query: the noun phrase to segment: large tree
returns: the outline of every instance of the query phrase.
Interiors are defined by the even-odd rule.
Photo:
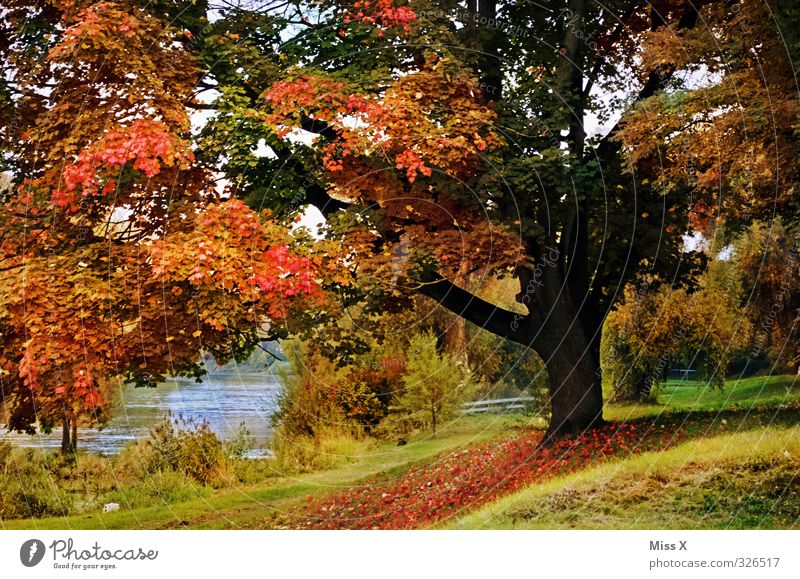
[[[683,234],[721,217],[734,221],[776,211],[791,214],[795,204],[797,92],[790,59],[799,44],[786,28],[797,9],[789,2],[715,0],[591,3],[580,0],[546,3],[491,0],[446,1],[338,0],[242,2],[53,2],[32,8],[17,0],[0,40],[6,59],[4,98],[3,142],[6,151],[27,147],[67,161],[66,189],[49,184],[55,206],[78,209],[57,227],[79,227],[87,216],[105,220],[111,206],[135,207],[158,236],[167,217],[188,214],[175,201],[205,204],[214,194],[287,217],[311,203],[328,216],[327,238],[340,246],[339,275],[328,280],[344,305],[355,300],[396,303],[409,291],[420,292],[474,324],[537,351],[548,367],[552,405],[552,435],[585,428],[603,419],[598,350],[603,320],[627,282],[642,273],[665,282],[688,279],[701,260],[684,250]],[[518,280],[520,310],[502,309],[459,284],[506,274]],[[107,111],[119,99],[138,105],[84,126],[77,111]],[[25,154],[15,166],[15,187],[45,168]],[[68,76],[75,97],[58,109],[58,74]],[[86,172],[97,158],[115,171],[130,163],[122,178]],[[115,154],[136,136],[138,157]],[[187,110],[207,115],[192,132]],[[113,193],[123,200],[92,209]],[[308,324],[322,322],[324,313],[310,312]],[[94,51],[93,65],[80,59],[85,51]],[[47,56],[55,63],[48,69],[36,66]],[[163,181],[158,187],[141,184],[154,177]]]
[[[701,264],[702,253],[685,252],[684,235],[723,218],[732,223],[776,211],[791,214],[795,205],[797,93],[790,57],[797,45],[784,45],[780,33],[796,9],[792,5],[764,2],[634,2],[595,4],[579,0],[543,5],[483,0],[464,4],[412,2],[405,9],[383,1],[357,2],[355,6],[326,5],[316,20],[301,16],[298,25],[307,27],[286,46],[302,46],[304,55],[265,91],[270,123],[286,140],[276,148],[283,175],[298,168],[316,178],[306,181],[308,198],[327,193],[331,210],[347,203],[356,207],[361,220],[352,220],[341,240],[370,263],[362,266],[362,277],[396,269],[399,245],[417,250],[408,263],[408,284],[469,321],[535,350],[547,364],[553,413],[550,431],[555,434],[585,428],[602,419],[602,402],[598,353],[603,320],[628,281],[642,274],[661,282],[688,282]],[[467,273],[480,277],[510,273],[518,279],[524,314],[499,308],[456,282]],[[290,138],[300,130],[318,135],[312,142]],[[605,128],[588,133],[587,122],[591,119]]]

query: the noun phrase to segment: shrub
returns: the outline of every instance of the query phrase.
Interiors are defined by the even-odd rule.
[[[4,445],[0,451],[2,474],[0,478],[0,519],[8,519],[67,515],[72,507],[71,498],[58,486],[57,469],[53,473],[47,459],[41,452],[30,449],[8,449]]]
[[[77,483],[78,488],[76,490],[83,491],[88,494],[98,495],[102,493],[107,492],[115,488],[116,482],[111,460],[102,456],[91,454],[80,454],[76,459],[74,469],[69,474],[69,478]]]
[[[224,446],[227,456],[234,459],[243,459],[246,454],[252,449],[251,434],[244,421],[242,421],[232,437],[225,441]]]
[[[258,483],[275,476],[281,472],[276,467],[276,461],[270,457],[265,459],[251,459],[237,460],[233,461],[231,466],[235,479],[238,483],[246,485]]]
[[[694,292],[662,286],[656,290],[636,291],[630,286],[625,289],[625,299],[608,315],[604,325],[601,346],[601,361],[605,394],[612,400],[647,400],[652,398],[659,385],[663,383],[671,364],[690,365],[698,370],[699,376],[718,389],[723,387],[725,375],[731,357],[745,346],[749,328],[743,321],[741,309],[732,297],[718,288],[708,285]]]
[[[295,342],[286,346],[285,350],[290,360],[290,368],[281,375],[284,387],[273,422],[280,429],[283,436],[301,436],[316,437],[318,433],[335,431],[358,438],[361,433],[368,433],[379,424],[388,413],[393,396],[402,386],[401,374],[404,368],[404,359],[400,356],[385,356],[379,347],[358,359],[357,366],[345,369],[338,368],[331,360],[299,343]]]
[[[313,437],[323,430],[337,427],[345,422],[345,415],[336,402],[336,384],[339,374],[333,362],[318,354],[312,354],[301,344],[292,341],[285,349],[290,362],[289,368],[280,372],[283,389],[278,400],[278,408],[272,419],[280,437]]]
[[[173,471],[182,473],[199,483],[217,485],[226,483],[232,476],[226,448],[210,427],[207,421],[196,422],[192,419],[175,419],[169,418],[151,428],[149,438],[143,441],[138,441],[124,449],[117,461],[117,470],[123,478],[138,479],[160,472]]]
[[[227,453],[221,441],[211,430],[207,422],[203,421],[198,425],[191,424],[189,429],[178,429],[179,450],[178,457],[178,470],[189,476],[202,484],[218,484],[224,482],[231,477],[228,466]]]
[[[470,336],[467,351],[470,365],[485,386],[474,394],[481,398],[503,398],[525,396],[537,398],[535,406],[544,407],[548,401],[547,396],[542,396],[542,392],[548,390],[548,376],[543,361],[534,351],[520,344],[499,337],[483,329],[470,326]]]
[[[331,468],[354,461],[363,456],[376,445],[374,440],[365,436],[357,436],[334,430],[318,432],[316,436],[288,436],[279,429],[274,434],[272,447],[280,469],[292,472],[307,472]]]

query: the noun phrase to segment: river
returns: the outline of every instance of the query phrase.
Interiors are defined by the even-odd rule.
[[[258,372],[239,372],[226,369],[204,376],[200,385],[190,378],[174,378],[155,388],[136,388],[126,384],[111,419],[101,430],[83,428],[79,430],[78,442],[79,450],[115,455],[130,441],[147,436],[150,427],[162,420],[168,414],[199,420],[206,419],[212,430],[223,440],[232,437],[243,421],[251,436],[249,456],[254,457],[267,455],[272,428],[271,417],[277,406],[277,401],[281,388],[276,369],[268,368]],[[0,439],[10,440],[16,446],[46,449],[60,448],[61,429],[48,434],[29,435],[9,432],[0,429]]]

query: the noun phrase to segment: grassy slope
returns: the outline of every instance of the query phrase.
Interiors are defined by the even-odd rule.
[[[786,425],[762,428],[772,420],[770,408],[800,399],[800,386],[793,377],[750,378],[729,384],[722,393],[695,386],[667,385],[656,404],[608,406],[606,416],[611,420],[625,420],[641,416],[675,412],[680,419],[694,424],[704,438],[665,452],[636,456],[529,488],[451,523],[456,528],[469,528],[490,523],[492,527],[588,528],[734,526],[790,526],[800,513],[769,511],[769,505],[782,504],[787,495],[770,498],[752,491],[769,484],[797,493],[797,479],[788,475],[800,471],[800,463],[782,461],[784,448],[794,457],[800,456],[800,449],[789,438],[800,438],[798,430],[786,430]],[[460,419],[434,437],[423,436],[412,439],[406,447],[380,446],[364,457],[339,468],[292,477],[277,476],[257,485],[216,491],[211,497],[156,507],[37,520],[0,521],[1,528],[73,529],[92,528],[240,528],[268,526],[275,513],[300,505],[309,496],[318,496],[343,488],[388,479],[414,465],[431,462],[444,453],[492,439],[515,425],[526,424],[526,418],[479,416]],[[745,415],[747,425],[732,423],[727,429],[740,432],[727,435],[720,409],[739,410],[738,416]],[[733,508],[740,516],[733,520],[723,518]],[[758,520],[759,511],[769,515]],[[800,497],[790,495],[796,505]],[[697,511],[698,500],[704,510]],[[744,453],[752,445],[753,453]]]
[[[211,497],[201,498],[186,502],[139,509],[122,509],[116,512],[53,518],[0,521],[0,528],[13,529],[97,529],[178,528],[244,528],[262,525],[263,520],[312,496],[318,496],[344,487],[348,488],[361,483],[366,484],[377,479],[387,479],[411,466],[433,460],[438,455],[489,440],[515,426],[526,424],[527,420],[519,416],[470,416],[454,422],[439,431],[434,439],[427,434],[412,438],[405,446],[383,445],[371,451],[368,455],[335,469],[293,476],[277,476],[260,484],[216,491]]]
[[[449,523],[448,528],[537,529],[562,529],[777,528],[800,528],[800,426],[783,430],[769,428],[696,440],[661,453],[649,453],[583,471],[523,490]]]
[[[797,401],[800,396],[800,385],[794,377],[759,377],[729,383],[724,391],[712,391],[698,386],[670,385],[664,389],[657,404],[612,406],[607,414],[617,419],[661,412],[681,412],[688,424],[699,418],[698,424],[707,425],[703,437],[666,451],[635,456],[548,481],[501,499],[447,524],[449,528],[550,529],[587,528],[613,529],[630,528],[800,528],[800,427],[771,423],[772,409]],[[745,432],[760,420],[767,425]]]

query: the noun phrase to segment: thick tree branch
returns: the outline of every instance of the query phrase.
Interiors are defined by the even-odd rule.
[[[321,185],[311,176],[302,163],[294,154],[292,150],[288,147],[281,148],[273,146],[273,150],[277,156],[279,160],[283,161],[283,168],[291,171],[298,177],[298,181],[303,187],[305,191],[305,201],[308,203],[317,207],[326,218],[337,211],[345,209],[349,207],[350,203],[331,197],[325,187]]]
[[[430,281],[424,283],[418,288],[418,292],[434,300],[447,309],[470,322],[494,334],[525,345],[529,345],[529,337],[525,331],[527,325],[522,323],[525,317],[490,303],[459,287],[447,279],[438,276]]]
[[[325,122],[318,119],[314,119],[304,115],[301,120],[301,128],[308,132],[316,134],[329,139],[335,139],[338,135],[336,130],[331,126]]]

